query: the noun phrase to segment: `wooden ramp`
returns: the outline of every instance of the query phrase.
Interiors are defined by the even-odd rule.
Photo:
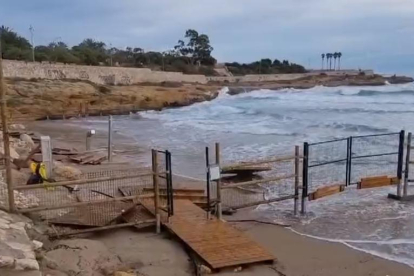
[[[207,220],[206,212],[188,200],[180,200],[174,199],[174,214],[167,223],[165,215],[162,215],[164,225],[201,258],[214,270],[229,267],[262,262],[272,262],[276,258],[261,246],[252,240],[245,234],[226,223],[215,218]],[[143,207],[151,203],[143,202]],[[153,207],[148,210],[154,212]]]

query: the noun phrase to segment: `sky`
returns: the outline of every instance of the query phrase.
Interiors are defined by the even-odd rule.
[[[0,25],[6,25],[30,40],[29,26],[34,25],[34,44],[44,44],[54,41],[62,41],[71,46],[78,44],[85,38],[93,38],[119,48],[132,47],[140,47],[146,50],[169,50],[184,36],[185,30],[191,28],[208,35],[214,50],[212,54],[219,62],[249,62],[264,58],[286,59],[303,65],[308,68],[320,69],[321,65],[321,53],[334,52],[342,52],[342,68],[353,68],[372,69],[382,73],[401,73],[414,75],[414,0],[207,0],[69,0],[0,0]]]

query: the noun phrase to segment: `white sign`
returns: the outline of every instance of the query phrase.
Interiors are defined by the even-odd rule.
[[[210,169],[210,180],[219,180],[220,178],[220,167],[217,165],[212,165],[214,166],[210,166],[209,171]]]

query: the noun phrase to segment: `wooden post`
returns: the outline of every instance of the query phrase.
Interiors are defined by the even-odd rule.
[[[159,184],[158,179],[159,175],[158,166],[158,155],[157,151],[153,149],[152,152],[152,163],[153,179],[154,199],[154,207],[156,219],[156,230],[157,234],[160,233],[160,224],[159,203]]]
[[[299,146],[295,146],[295,153],[294,172],[295,176],[294,183],[295,194],[294,201],[294,215],[296,216],[298,212],[299,194],[299,167],[300,163],[299,156]]]
[[[222,211],[221,192],[221,179],[219,179],[216,181],[217,197],[217,215],[218,219],[222,219]],[[220,145],[219,143],[216,143],[215,146],[216,164],[220,167]]]
[[[3,130],[3,138],[4,154],[6,170],[6,179],[8,191],[8,198],[9,208],[10,212],[15,212],[15,208],[14,191],[13,187],[11,166],[10,149],[9,133],[8,129],[7,114],[7,106],[6,91],[6,87],[4,83],[2,60],[1,39],[0,40],[0,93],[1,115],[1,119]],[[1,38],[1,33],[0,37]]]
[[[44,165],[45,163],[46,169],[47,179],[49,179],[53,177],[52,175],[53,171],[53,167],[52,150],[51,141],[49,136],[41,136],[41,144],[42,158]]]
[[[112,162],[112,137],[112,125],[113,121],[112,120],[112,116],[109,116],[108,123],[108,161],[111,162]]]
[[[412,133],[410,132],[408,133],[407,142],[406,160],[405,165],[404,180],[403,193],[403,197],[406,197],[408,193],[408,185],[409,173],[410,159],[411,143],[412,137]]]

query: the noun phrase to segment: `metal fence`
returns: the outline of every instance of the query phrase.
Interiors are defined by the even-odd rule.
[[[356,184],[361,178],[373,176],[385,175],[398,177],[398,180],[402,178],[403,153],[404,149],[404,141],[405,131],[383,134],[359,136],[352,136],[349,138],[350,142],[349,149],[350,154],[349,165],[349,181],[348,185]]]
[[[277,156],[262,160],[257,160],[229,165],[220,164],[220,158],[216,158],[216,163],[210,164],[208,156],[208,148],[206,148],[207,184],[207,196],[208,206],[221,204],[223,209],[239,209],[291,199],[295,200],[294,208],[296,213],[298,207],[297,204],[299,199],[300,165],[301,156],[299,154],[299,147],[295,147],[291,155],[285,156]],[[259,167],[264,165],[270,168],[263,172],[255,179],[225,183],[222,176],[217,181],[211,181],[210,173],[212,166],[220,165],[220,172],[222,173],[236,168]],[[216,149],[216,155],[220,153]]]
[[[399,181],[397,185],[396,193],[390,193],[388,196],[389,198],[398,200],[409,201],[414,200],[413,185],[414,181],[414,177],[412,168],[412,164],[414,164],[414,161],[412,161],[411,150],[412,152],[412,133],[410,132],[407,136],[405,148],[406,149],[404,159],[404,164],[402,172],[403,182]]]
[[[109,170],[87,173],[79,180],[40,184],[15,187],[16,211],[20,213],[27,213],[55,225],[56,235],[73,234],[97,230],[134,225],[155,224],[155,215],[165,211],[166,216],[173,215],[172,179],[171,164],[171,154],[167,151],[152,150],[153,169],[144,171],[134,169],[124,170]]]
[[[401,180],[403,171],[404,143],[405,131],[398,132],[372,135],[356,136],[333,140],[314,143],[304,143],[303,190],[302,197],[306,198],[313,192],[322,187],[337,185],[347,186],[356,184],[366,177],[383,176],[395,177]]]
[[[304,181],[303,190],[303,196],[307,197],[309,193],[313,192],[318,188],[329,185],[346,185],[348,172],[348,138],[339,139],[315,143],[304,143],[304,156],[303,177]]]

